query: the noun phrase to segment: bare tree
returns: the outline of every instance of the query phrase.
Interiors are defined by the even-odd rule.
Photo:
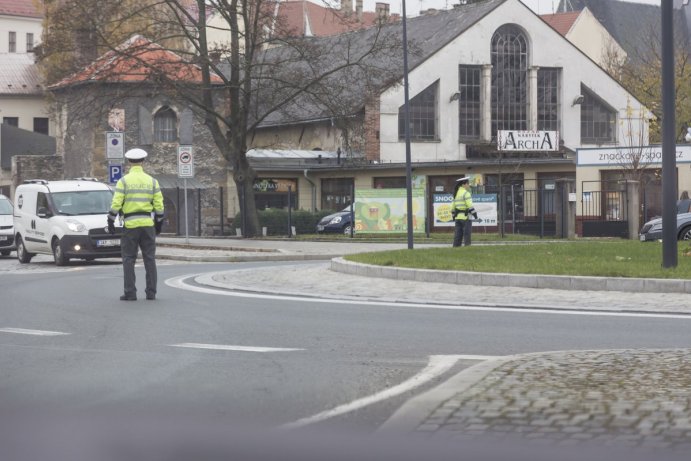
[[[65,0],[62,4],[81,12],[78,23],[94,37],[93,46],[137,60],[137,50],[118,48],[123,31],[136,32],[142,29],[155,42],[176,53],[182,63],[193,64],[199,69],[201,78],[196,85],[160,69],[170,69],[169,54],[161,56],[161,63],[141,62],[141,66],[149,66],[150,77],[146,84],[155,83],[158,89],[186,102],[202,119],[216,146],[232,171],[237,188],[244,197],[245,236],[255,236],[258,230],[253,184],[256,175],[247,158],[248,138],[266,122],[307,121],[319,118],[336,118],[345,133],[352,124],[362,123],[363,96],[376,93],[382,85],[394,83],[401,74],[400,51],[401,45],[397,30],[382,23],[362,31],[322,38],[304,37],[289,30],[274,13],[276,3],[266,0],[118,0],[110,2],[95,2],[91,0]],[[86,7],[97,8],[104,3],[110,4],[108,9],[88,17]]]

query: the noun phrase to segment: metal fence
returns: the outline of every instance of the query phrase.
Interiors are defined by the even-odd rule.
[[[581,234],[585,237],[628,237],[628,196],[625,183],[621,181],[582,181],[581,186],[581,210],[580,217],[582,228]]]

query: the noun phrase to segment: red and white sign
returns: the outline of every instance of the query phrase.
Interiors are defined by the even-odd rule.
[[[194,163],[193,146],[178,146],[178,178],[190,178],[194,177]]]

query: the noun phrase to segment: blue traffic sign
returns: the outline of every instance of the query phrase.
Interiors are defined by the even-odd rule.
[[[117,183],[117,182],[122,176],[123,167],[122,164],[109,164],[109,182],[112,183]]]

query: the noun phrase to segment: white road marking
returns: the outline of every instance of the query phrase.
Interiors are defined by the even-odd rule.
[[[70,333],[51,331],[38,330],[17,328],[0,328],[0,332],[9,333],[29,335],[42,336],[50,336],[69,335]]]
[[[466,306],[460,305],[429,304],[415,303],[378,301],[367,299],[358,300],[346,299],[291,296],[239,292],[217,288],[202,287],[187,284],[183,281],[190,278],[195,278],[205,274],[189,274],[165,280],[166,285],[176,288],[200,293],[247,298],[266,299],[298,302],[324,303],[356,305],[366,305],[390,307],[399,307],[446,310],[475,311],[496,313],[501,312],[587,316],[642,318],[655,318],[691,320],[691,315],[664,313],[640,312],[623,312],[584,310],[575,310],[551,308],[505,307]]]
[[[251,352],[258,352],[262,353],[273,352],[281,352],[300,351],[305,349],[295,348],[283,348],[261,347],[238,346],[234,345],[219,345],[213,344],[191,343],[183,343],[179,344],[174,344],[169,346],[175,347],[216,350]]]
[[[460,359],[484,360],[497,357],[462,355],[431,355],[428,364],[421,372],[407,380],[397,385],[377,393],[334,408],[281,426],[284,429],[293,429],[302,427],[359,409],[378,402],[400,395],[432,380],[446,372]]]

